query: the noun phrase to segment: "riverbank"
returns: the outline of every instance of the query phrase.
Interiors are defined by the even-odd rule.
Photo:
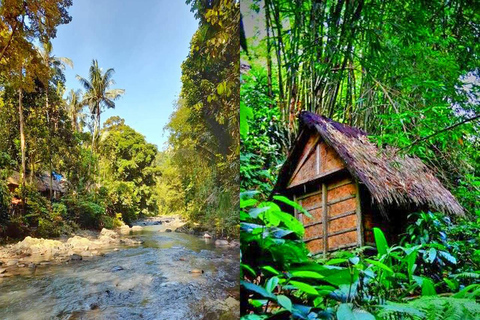
[[[0,278],[9,277],[22,274],[27,274],[39,267],[45,267],[52,265],[91,259],[101,256],[110,251],[126,247],[140,245],[142,241],[135,237],[147,226],[161,226],[158,231],[167,233],[171,232],[191,234],[200,238],[208,244],[213,244],[218,247],[230,247],[235,248],[239,247],[239,242],[235,240],[216,239],[202,229],[192,229],[189,223],[184,221],[178,216],[165,216],[163,217],[149,217],[136,221],[134,226],[123,225],[119,228],[111,230],[105,228],[100,231],[80,230],[71,236],[54,239],[35,238],[28,236],[23,240],[13,244],[4,245],[0,247]]]
[[[36,238],[29,236],[19,242],[1,246],[0,249],[0,278],[9,277],[16,275],[30,273],[32,268],[43,267],[54,264],[69,263],[86,259],[90,259],[98,256],[102,256],[107,252],[124,247],[140,245],[141,241],[135,238],[135,234],[137,234],[143,230],[143,226],[150,225],[161,225],[165,226],[165,230],[177,229],[185,224],[179,217],[175,216],[169,217],[155,217],[143,219],[138,221],[131,227],[124,225],[113,230],[105,229],[105,228],[100,231],[88,230],[79,230],[69,237],[66,236],[53,239]],[[123,237],[127,235],[133,235],[133,237]]]

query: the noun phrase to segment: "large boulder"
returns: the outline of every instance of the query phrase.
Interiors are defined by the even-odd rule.
[[[134,226],[130,229],[134,232],[142,231],[144,229],[140,226]]]
[[[74,237],[68,239],[67,241],[67,245],[71,247],[74,250],[83,251],[87,250],[92,247],[93,243],[88,239],[83,237],[78,236],[74,236]]]
[[[118,242],[118,237],[119,237],[117,233],[111,230],[110,230],[103,228],[100,233],[98,240],[103,244],[116,243]]]
[[[129,234],[131,231],[130,227],[127,225],[123,225],[118,229],[121,235],[122,234]]]
[[[24,240],[14,245],[14,249],[17,254],[34,255],[53,255],[60,252],[64,250],[64,245],[61,241],[55,240],[46,239],[38,238],[34,238],[27,236]]]

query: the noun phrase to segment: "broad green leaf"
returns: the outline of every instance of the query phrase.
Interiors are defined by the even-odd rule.
[[[395,272],[388,266],[381,262],[375,260],[369,259],[365,259],[365,261],[371,264],[388,272],[393,273]]]
[[[407,257],[407,270],[409,277],[410,281],[412,281],[414,272],[417,266],[415,262],[416,262],[417,257],[418,253],[418,250],[413,250]]]
[[[327,265],[333,265],[345,263],[349,261],[349,259],[341,258],[332,258],[334,259],[330,259],[324,264]]]
[[[241,263],[241,265],[240,263],[241,267],[248,271],[251,275],[256,276],[256,273],[249,265]]]
[[[433,263],[435,260],[437,256],[437,250],[434,248],[430,248],[427,252],[427,262],[429,263]]]
[[[263,320],[268,318],[268,316],[266,315],[259,315],[253,314],[249,314],[244,316],[243,317],[242,315],[241,320]]]
[[[291,312],[292,310],[292,304],[291,300],[287,297],[283,295],[279,295],[278,294],[277,299],[278,304],[285,308],[287,310]]]
[[[245,200],[241,200],[240,203],[240,208],[242,209],[244,208],[253,206],[257,204],[258,202],[258,200],[254,199],[247,199]]]
[[[246,137],[249,131],[249,125],[248,123],[249,119],[253,118],[253,109],[247,106],[241,100],[240,105],[240,133],[241,137]]]
[[[267,291],[262,287],[252,283],[248,282],[242,280],[241,282],[240,280],[241,285],[247,290],[254,292],[260,295],[265,298],[275,299],[275,296]]]
[[[318,279],[322,279],[325,277],[320,274],[316,272],[310,271],[294,271],[290,273],[293,278],[307,278]]]
[[[265,286],[265,289],[270,293],[274,292],[273,291],[276,287],[278,285],[279,279],[277,276],[273,276],[275,277],[270,278],[267,282]]]
[[[384,234],[381,229],[375,227],[374,229],[373,227],[374,236],[378,252],[380,255],[384,255],[386,254],[388,249],[388,245],[385,237]]]
[[[281,273],[279,272],[272,267],[270,266],[263,266],[260,268],[271,273],[275,275],[279,275]]]
[[[270,209],[269,207],[260,207],[262,208],[257,207],[259,208],[254,208],[250,210],[249,209],[249,213],[250,217],[251,217],[255,219],[259,216],[258,215]]]
[[[422,296],[432,296],[437,294],[433,283],[431,279],[427,278],[423,278],[422,287]]]
[[[291,200],[284,196],[276,195],[272,198],[276,200],[284,203],[287,204],[296,209],[310,218],[312,217],[303,207],[294,201]]]
[[[319,295],[318,291],[312,286],[303,282],[293,281],[294,280],[290,281],[290,284],[302,291],[309,294],[314,295]]]
[[[256,307],[260,307],[265,305],[269,300],[265,299],[249,299],[248,301],[252,306]]]
[[[287,213],[280,211],[273,211],[272,213],[271,211],[271,216],[275,216],[278,221],[284,224],[287,228],[295,233],[300,237],[303,237],[304,231],[304,227],[300,221],[299,221],[293,216]]]
[[[438,253],[441,257],[446,259],[448,261],[453,264],[457,264],[457,262],[456,258],[452,256],[452,255],[445,251],[439,251]]]

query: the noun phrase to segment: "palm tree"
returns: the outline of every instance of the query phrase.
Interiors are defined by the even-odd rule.
[[[50,81],[56,76],[60,77],[61,79],[65,80],[63,72],[65,69],[66,64],[72,68],[73,68],[73,63],[71,59],[63,57],[56,57],[52,55],[52,45],[50,41],[42,43],[42,48],[37,49],[44,64],[48,68],[48,72],[45,79],[45,107],[47,119],[47,122],[50,128],[50,121],[51,115],[49,105],[49,85]],[[48,144],[50,163],[49,173],[50,177],[50,199],[53,195],[53,175],[52,173],[53,169],[51,149],[50,142]]]
[[[89,78],[88,80],[78,75],[76,76],[85,90],[85,93],[83,97],[82,103],[89,106],[90,111],[92,118],[94,121],[94,128],[92,136],[92,151],[94,148],[94,142],[99,132],[100,126],[100,116],[104,108],[115,108],[115,101],[126,91],[123,89],[108,89],[115,83],[112,77],[115,72],[113,68],[109,68],[104,74],[103,71],[98,65],[98,61],[94,59],[89,70]]]
[[[81,90],[76,90],[71,89],[67,98],[66,110],[71,120],[72,124],[72,128],[74,132],[78,132],[82,131],[85,124],[85,115],[82,111],[84,105],[82,102],[82,94]]]

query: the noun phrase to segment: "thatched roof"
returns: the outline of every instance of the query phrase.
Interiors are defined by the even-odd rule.
[[[308,112],[302,112],[300,116],[301,130],[308,132],[318,132],[325,142],[331,146],[339,155],[345,163],[348,170],[358,181],[367,187],[374,201],[382,211],[394,206],[403,208],[410,207],[427,207],[431,210],[439,211],[448,214],[464,215],[464,211],[453,195],[449,192],[435,176],[433,172],[417,157],[399,155],[397,148],[388,147],[381,150],[373,143],[368,140],[367,134],[363,131],[334,121],[323,116]],[[278,192],[285,189],[287,185],[292,166],[296,166],[298,159],[298,150],[303,147],[295,145],[281,170],[274,191]]]
[[[38,176],[36,176],[34,181],[38,191],[41,192],[50,191],[50,177],[48,173],[43,173]],[[15,171],[7,179],[7,185],[19,186],[21,180],[20,173]],[[52,183],[52,190],[63,193],[65,192],[64,179],[58,181],[54,176]],[[25,181],[30,181],[28,176]]]

